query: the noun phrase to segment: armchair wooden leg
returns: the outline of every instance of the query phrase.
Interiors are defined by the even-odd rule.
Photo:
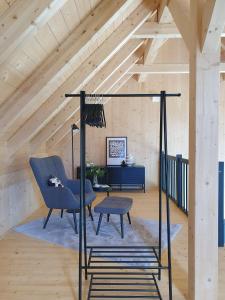
[[[101,223],[103,215],[104,214],[100,213],[98,224],[97,228],[96,235],[98,235],[100,228]]]
[[[76,234],[78,234],[77,224],[76,213],[77,212],[73,211],[74,225],[74,229]]]
[[[93,215],[92,214],[91,205],[86,206],[88,207],[89,215],[92,221],[94,221]]]
[[[63,214],[64,210],[62,208],[61,210],[61,218],[63,218]]]
[[[130,224],[131,224],[131,220],[129,212],[128,211],[127,215],[129,223]]]
[[[120,217],[121,229],[121,238],[124,238],[124,227],[123,220],[123,216],[121,213]]]
[[[53,210],[52,208],[50,209],[49,210],[47,217],[43,226],[43,229],[45,229],[49,220],[50,217]]]

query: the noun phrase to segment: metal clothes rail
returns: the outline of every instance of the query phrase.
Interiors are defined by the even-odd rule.
[[[167,125],[166,102],[166,97],[178,97],[182,94],[167,94],[164,90],[157,94],[87,94],[82,90],[79,94],[65,94],[66,97],[80,97],[80,183],[80,210],[79,233],[79,300],[82,300],[83,290],[82,291],[83,270],[86,278],[91,277],[87,299],[128,299],[132,298],[141,299],[162,299],[158,285],[157,280],[161,280],[161,270],[168,270],[168,280],[169,300],[172,300],[172,282],[171,259],[170,217],[170,206],[168,190],[168,178],[167,137]],[[87,97],[114,97],[118,98],[123,97],[160,97],[160,121],[159,144],[160,148],[159,155],[160,166],[159,171],[159,236],[157,245],[136,245],[124,246],[116,245],[112,247],[91,245],[87,245],[86,228],[85,193],[86,163],[85,159],[86,139],[86,125],[83,117],[85,110],[85,101]],[[166,180],[165,184],[166,198],[167,246],[167,256],[168,260],[164,266],[161,261],[162,243],[162,189],[161,172],[163,162],[165,166],[165,176]],[[162,154],[163,149],[165,154],[163,158]]]

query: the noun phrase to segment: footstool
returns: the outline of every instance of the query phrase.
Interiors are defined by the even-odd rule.
[[[103,214],[107,214],[107,221],[109,222],[110,213],[111,214],[115,214],[120,215],[121,231],[121,237],[124,238],[124,234],[123,215],[127,214],[129,222],[131,225],[131,221],[130,217],[129,212],[132,206],[133,200],[132,198],[124,197],[118,197],[110,196],[105,198],[102,201],[94,207],[94,212],[100,214],[97,228],[96,235],[100,234],[99,233],[101,223],[103,215]]]

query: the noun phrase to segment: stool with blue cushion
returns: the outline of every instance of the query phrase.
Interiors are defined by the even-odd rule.
[[[123,215],[127,214],[129,222],[131,225],[131,221],[129,212],[132,206],[133,200],[132,198],[124,197],[117,197],[109,196],[111,197],[107,197],[102,201],[94,207],[95,214],[96,213],[100,213],[99,218],[96,234],[98,236],[102,220],[103,214],[107,214],[107,219],[108,223],[109,221],[110,214],[115,214],[120,215],[121,229],[121,237],[124,238],[124,234]]]

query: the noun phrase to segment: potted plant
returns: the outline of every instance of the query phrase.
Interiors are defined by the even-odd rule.
[[[92,166],[88,168],[86,173],[87,177],[92,178],[93,185],[99,184],[98,183],[98,178],[100,178],[104,176],[105,172],[106,171],[102,168],[96,166]]]

